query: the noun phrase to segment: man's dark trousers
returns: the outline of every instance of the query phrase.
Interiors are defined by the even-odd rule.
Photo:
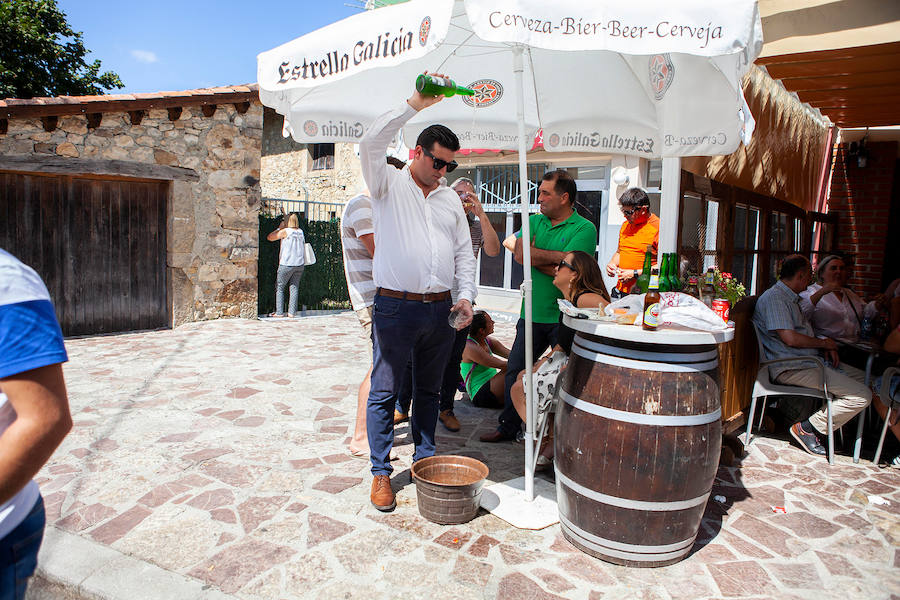
[[[389,460],[394,434],[393,417],[398,391],[402,383],[408,361],[412,358],[415,405],[410,422],[415,448],[414,461],[434,455],[435,448],[434,437],[437,422],[441,382],[454,338],[454,332],[447,322],[451,301],[421,302],[377,295],[375,299],[373,321],[374,355],[371,389],[367,407],[367,433],[371,451],[372,473],[376,475],[390,475],[393,469]]]
[[[455,337],[450,356],[444,372],[440,393],[439,411],[450,410],[454,409],[455,396],[457,389],[457,385],[460,379],[460,365],[470,329],[469,325],[455,332]],[[403,414],[409,414],[413,395],[412,388],[412,369],[410,360],[403,382],[398,392],[398,399],[396,409]]]
[[[505,406],[498,419],[499,423],[498,430],[506,437],[513,438],[518,434],[522,422],[512,402],[510,391],[518,376],[525,368],[525,341],[524,320],[520,318],[516,326],[516,337],[508,359],[507,370],[505,378]],[[558,323],[533,323],[533,357],[535,361],[548,349],[556,344],[558,328]]]

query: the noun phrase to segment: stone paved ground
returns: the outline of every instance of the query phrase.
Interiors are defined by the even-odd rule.
[[[519,531],[486,512],[463,526],[439,526],[420,518],[408,472],[412,448],[407,425],[398,428],[401,457],[395,472],[399,508],[392,514],[377,513],[368,503],[370,478],[367,460],[351,459],[344,449],[354,415],[356,386],[368,364],[355,316],[347,314],[287,321],[224,320],[186,325],[175,330],[69,340],[70,361],[65,369],[76,426],[38,477],[49,513],[39,578],[29,597],[182,598],[292,599],[297,598],[557,598],[576,599],[621,598],[900,598],[900,472],[842,460],[833,467],[777,439],[759,438],[738,468],[720,468],[714,492],[727,500],[710,503],[692,556],[675,566],[652,570],[630,569],[605,563],[578,552],[563,539],[557,525],[541,531]],[[459,434],[438,433],[439,452],[465,452],[487,462],[494,482],[521,475],[521,444],[482,445],[476,437],[495,426],[495,413],[460,404],[457,411],[464,428]],[[513,328],[503,324],[497,334],[510,342]],[[891,503],[875,507],[868,499],[875,494]],[[787,514],[774,514],[771,506],[785,506]]]

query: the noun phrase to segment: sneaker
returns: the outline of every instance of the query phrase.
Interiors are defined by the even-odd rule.
[[[394,419],[393,421],[395,425],[405,422],[409,420],[409,415],[401,412],[395,409],[394,415]]]
[[[791,435],[800,445],[802,449],[811,454],[821,456],[825,456],[828,452],[823,446],[815,433],[807,433],[801,426],[799,421],[791,426],[789,430]]]
[[[448,409],[440,412],[439,417],[440,422],[444,425],[445,428],[452,432],[456,432],[460,430],[461,426],[459,420],[456,418],[452,409]]]

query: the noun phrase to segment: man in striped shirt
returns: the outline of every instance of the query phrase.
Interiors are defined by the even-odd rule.
[[[375,251],[373,214],[371,200],[367,189],[346,203],[341,220],[341,238],[344,268],[351,304],[363,328],[370,359],[370,367],[359,387],[357,412],[354,433],[349,444],[349,450],[352,455],[358,457],[368,457],[369,453],[366,428],[366,405],[370,389],[372,349],[372,313],[376,289],[372,274],[372,261]],[[387,157],[387,163],[402,171],[405,165],[402,160],[392,157]]]

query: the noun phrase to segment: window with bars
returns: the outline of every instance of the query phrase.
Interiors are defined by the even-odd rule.
[[[311,166],[309,170],[313,171],[318,170],[334,169],[334,165],[335,143],[323,143],[321,144],[311,144],[309,147],[311,162]]]
[[[737,204],[734,210],[734,246],[732,254],[731,274],[744,284],[750,295],[755,294],[759,254],[759,231],[760,213],[758,209],[750,206]]]
[[[719,200],[713,197],[694,192],[684,192],[682,199],[681,224],[679,253],[682,263],[680,267],[681,271],[697,274],[705,272],[707,268],[716,266],[718,262],[718,247],[717,249]]]

